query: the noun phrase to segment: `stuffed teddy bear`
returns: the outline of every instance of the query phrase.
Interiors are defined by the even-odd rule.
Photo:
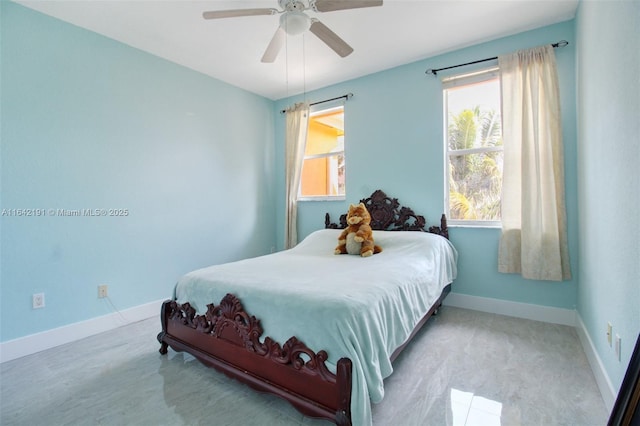
[[[350,205],[347,215],[347,227],[343,230],[338,239],[339,243],[334,252],[336,255],[343,254],[358,254],[363,257],[367,257],[382,251],[382,248],[374,244],[372,229],[370,226],[371,217],[363,202],[358,205]]]

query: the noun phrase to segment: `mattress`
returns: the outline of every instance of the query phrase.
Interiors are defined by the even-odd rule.
[[[314,351],[325,350],[329,356],[327,365],[333,372],[338,358],[349,357],[353,363],[352,416],[353,424],[371,424],[371,402],[379,402],[384,396],[383,380],[393,372],[390,355],[408,339],[415,326],[439,297],[444,287],[456,278],[457,253],[450,241],[438,235],[420,232],[374,231],[375,242],[383,248],[383,252],[366,258],[355,255],[334,255],[340,230],[326,229],[312,233],[294,248],[269,255],[208,267],[191,272],[181,278],[175,288],[175,298],[180,303],[188,302],[201,314],[206,312],[207,304],[220,301],[227,293],[232,293],[241,300],[246,311],[260,319],[265,335],[282,344],[294,335]]]

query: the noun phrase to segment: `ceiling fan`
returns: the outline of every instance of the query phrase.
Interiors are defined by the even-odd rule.
[[[217,19],[235,17],[282,14],[279,26],[266,49],[261,61],[265,63],[270,63],[274,62],[285,41],[286,35],[297,35],[309,30],[340,56],[345,57],[353,52],[353,48],[325,25],[315,18],[310,18],[304,11],[311,10],[315,12],[327,12],[350,9],[381,6],[384,0],[307,0],[307,3],[303,0],[277,0],[282,10],[271,8],[237,9],[230,10],[208,11],[203,13],[204,19]]]

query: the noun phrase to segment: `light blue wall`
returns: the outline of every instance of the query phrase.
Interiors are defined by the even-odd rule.
[[[640,174],[638,170],[640,163],[640,31],[640,3],[636,1],[597,2],[589,1],[580,3],[576,21],[576,32],[579,45],[577,53],[578,131],[579,138],[578,161],[578,187],[580,218],[580,243],[579,250],[580,282],[578,310],[615,389],[619,388],[640,330]],[[606,326],[609,321],[613,324],[613,333],[622,337],[622,361],[616,358],[614,349],[608,345],[606,338]]]
[[[125,217],[2,217],[1,240],[1,340],[4,341],[113,312],[108,302],[97,299],[97,285],[108,284],[111,301],[120,310],[169,297],[177,277],[195,268],[270,252],[275,240],[273,102],[106,38],[62,22],[9,2],[1,1],[2,209],[71,209],[124,208],[130,213]],[[46,308],[32,311],[31,294],[45,292]]]
[[[330,212],[334,219],[346,211],[349,203],[357,201],[379,188],[427,217],[431,223],[438,223],[444,209],[443,120],[441,79],[425,74],[425,70],[471,61],[562,40],[570,41],[569,46],[556,51],[561,91],[568,219],[571,265],[574,279],[562,283],[525,280],[515,275],[497,273],[497,250],[500,231],[495,229],[452,228],[451,239],[459,251],[459,274],[452,291],[459,293],[571,309],[575,308],[577,293],[578,224],[577,213],[575,96],[575,45],[573,20],[471,47],[367,76],[310,93],[305,97],[312,102],[353,92],[354,97],[345,104],[345,123],[347,200],[343,202],[300,202],[299,207],[299,233],[301,238],[324,226],[324,212]],[[283,165],[284,115],[276,116],[276,128],[278,187],[284,186]],[[278,218],[282,218],[284,209],[283,191],[278,191]],[[277,101],[276,110],[282,109],[300,98]],[[282,247],[283,223],[278,222],[278,244]]]

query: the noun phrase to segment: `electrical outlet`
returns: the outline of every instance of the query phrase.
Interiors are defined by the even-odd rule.
[[[619,362],[621,359],[621,339],[619,335],[617,334],[616,333],[615,340],[615,348],[616,356]]]
[[[32,308],[35,309],[44,308],[45,306],[45,297],[44,293],[38,293],[32,295]]]
[[[609,321],[607,324],[607,339],[609,346],[612,346],[612,325]]]
[[[108,285],[99,285],[98,288],[98,298],[104,298],[108,297]]]

